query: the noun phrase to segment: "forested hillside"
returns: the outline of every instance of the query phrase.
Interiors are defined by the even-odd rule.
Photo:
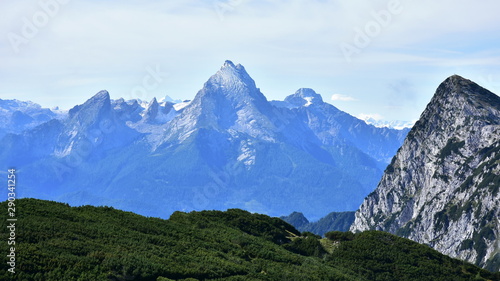
[[[279,219],[235,209],[225,211],[208,211],[187,213],[175,212],[169,220],[149,218],[107,207],[71,207],[65,204],[33,199],[16,200],[16,209],[18,216],[16,231],[16,262],[15,275],[5,270],[0,274],[0,280],[93,280],[323,280],[500,280],[499,273],[494,274],[469,264],[442,255],[428,247],[387,233],[371,231],[357,234],[330,231],[325,239],[310,233],[300,233],[289,224]],[[2,230],[1,241],[7,241],[7,232]],[[6,253],[8,246],[6,242],[2,244],[2,253]],[[0,207],[7,211],[7,202],[2,202]],[[6,223],[3,219],[1,228],[6,230]]]

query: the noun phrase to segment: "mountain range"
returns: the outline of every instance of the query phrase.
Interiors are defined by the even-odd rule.
[[[366,196],[374,190],[390,160],[401,145],[409,129],[399,130],[372,126],[324,102],[322,96],[307,88],[300,89],[282,101],[268,101],[242,65],[227,61],[203,86],[192,101],[176,103],[166,99],[158,101],[154,99],[148,103],[138,100],[110,99],[109,93],[103,90],[81,105],[77,105],[57,118],[47,113],[47,120],[15,130],[9,129],[0,141],[0,162],[8,168],[16,167],[22,183],[18,190],[19,196],[61,201],[76,205],[107,205],[149,216],[167,217],[174,211],[238,208],[276,216],[298,211],[315,220],[333,211],[355,211]]]

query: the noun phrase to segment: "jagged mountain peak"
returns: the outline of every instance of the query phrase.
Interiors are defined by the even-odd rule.
[[[223,67],[233,67],[233,68],[235,67],[234,63],[230,60],[226,60],[224,63]]]
[[[223,65],[204,85],[190,104],[186,106],[182,113],[173,120],[172,128],[166,135],[165,140],[172,139],[179,140],[183,140],[189,136],[200,128],[209,128],[219,130],[229,130],[232,134],[239,133],[244,133],[254,137],[260,137],[267,140],[274,140],[276,131],[275,125],[271,120],[277,119],[273,114],[272,107],[264,96],[256,86],[254,81],[241,64],[235,65],[230,61],[226,61]]]
[[[209,79],[198,93],[190,106],[196,106],[201,100],[219,103],[226,99],[229,103],[224,106],[238,109],[243,106],[258,103],[263,104],[267,104],[267,99],[256,86],[255,81],[250,76],[242,65],[239,64],[235,65],[231,61],[227,60],[219,70],[213,75]]]
[[[150,103],[150,105],[153,104],[158,104],[158,102],[156,98],[157,97],[153,97],[153,98]]]
[[[312,104],[323,104],[323,100],[320,94],[317,94],[313,89],[307,88],[301,88],[298,90],[293,94],[285,98],[285,102],[287,102],[292,105],[295,106],[301,107],[302,106],[308,106]]]
[[[146,112],[151,111],[158,111],[159,105],[159,104],[157,100],[155,96],[149,103],[146,108]]]
[[[226,60],[221,68],[222,69],[229,69],[234,70],[238,72],[245,73],[248,75],[246,72],[245,68],[240,64],[235,64],[230,60]]]
[[[230,94],[235,94],[245,92],[259,92],[256,88],[255,82],[250,76],[242,65],[239,64],[235,65],[231,61],[227,60],[219,70],[218,72],[211,77],[205,84],[204,88],[219,89],[221,90],[219,92],[227,95]]]
[[[126,101],[122,98],[119,99],[114,101],[112,101],[112,106],[117,116],[120,120],[132,121],[135,122],[141,119],[142,118],[141,114],[143,110],[143,109],[139,103],[136,99]]]
[[[154,97],[148,105],[145,110],[143,114],[144,114],[144,121],[146,122],[150,122],[154,120],[157,117],[159,109],[159,105],[156,99],[156,97]]]
[[[255,82],[246,71],[244,67],[239,64],[235,65],[230,61],[226,61],[220,69],[213,75],[209,79],[204,85],[202,89],[198,92],[192,103],[188,106],[189,108],[198,107],[205,107],[205,109],[214,109],[222,105],[226,109],[238,109],[250,105],[260,104],[260,106],[268,106],[266,97],[264,96],[256,86]]]
[[[111,106],[111,100],[108,91],[102,90],[97,93],[83,104],[82,105],[78,105],[69,110],[69,115],[71,118],[76,117],[83,123],[87,123],[92,122],[92,120],[98,119],[102,115],[107,114],[107,115],[111,114],[112,109]]]
[[[97,93],[80,106],[83,108],[93,107],[98,106],[109,104],[111,103],[110,96],[108,92],[109,91],[103,90]]]
[[[100,91],[91,98],[92,101],[92,99],[99,100],[109,100],[110,98],[109,92],[106,90],[102,90]]]

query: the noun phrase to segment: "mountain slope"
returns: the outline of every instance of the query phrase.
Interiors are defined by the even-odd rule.
[[[327,145],[340,147],[344,145],[355,147],[370,157],[376,160],[380,165],[383,170],[402,143],[409,129],[397,130],[386,128],[378,128],[368,124],[338,109],[334,106],[323,101],[321,96],[311,89],[304,88],[298,90],[296,93],[287,97],[284,102],[276,104],[280,106],[285,106],[295,111],[320,140],[322,144]]]
[[[409,238],[420,243],[428,244],[442,253],[469,261],[492,270],[500,270],[500,208],[498,204],[500,200],[500,97],[470,81],[456,75],[447,79],[438,87],[437,91],[418,121],[408,135],[403,145],[385,171],[384,175],[376,190],[367,197],[357,213],[351,231],[361,231],[371,229],[383,230]]]
[[[100,280],[273,280],[485,280],[499,280],[500,276],[442,255],[426,246],[385,233],[377,232],[367,232],[356,235],[335,233],[331,235],[332,240],[300,235],[293,227],[279,219],[234,209],[224,212],[210,211],[186,213],[176,212],[167,220],[148,218],[106,207],[71,207],[60,203],[31,199],[16,200],[16,205],[22,212],[22,225],[16,229],[19,238],[16,242],[16,274],[3,270],[0,274],[1,280],[43,280],[47,281]],[[7,232],[1,232],[0,239],[7,241]],[[2,251],[7,252],[8,243],[2,243]],[[6,209],[8,202],[1,202],[0,207]],[[0,226],[5,229],[7,222],[3,219]]]

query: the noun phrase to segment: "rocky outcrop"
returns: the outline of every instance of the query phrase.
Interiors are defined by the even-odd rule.
[[[500,192],[500,97],[474,83],[459,76],[455,75],[445,80],[438,88],[434,96],[386,170],[376,190],[367,197],[357,212],[351,231],[362,231],[372,229],[387,231],[431,246],[442,253],[468,261],[494,271],[500,269]]]

